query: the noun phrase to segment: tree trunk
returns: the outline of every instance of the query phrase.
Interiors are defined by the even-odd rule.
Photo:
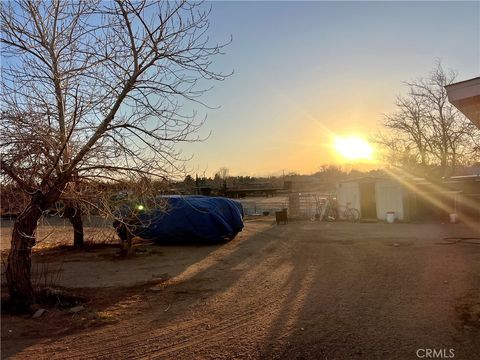
[[[451,176],[455,175],[457,163],[457,158],[455,148],[452,147],[452,157],[451,170],[449,176]]]
[[[121,222],[117,220],[116,220],[113,225],[120,239],[120,256],[125,257],[130,256],[133,252],[132,245],[132,241],[133,235],[127,224]]]
[[[129,256],[133,254],[132,241],[133,236],[130,234],[128,234],[126,238],[120,240],[120,255],[121,257],[125,257]]]
[[[40,219],[42,212],[38,202],[33,198],[29,205],[20,215],[15,222],[12,234],[11,246],[6,271],[6,278],[12,304],[16,310],[23,312],[28,310],[35,300],[35,296],[31,281],[31,250],[35,243],[35,234],[38,220]]]
[[[447,158],[447,152],[443,152],[442,150],[441,157],[441,165],[440,163],[441,169],[441,176],[447,176],[448,167]]]
[[[82,216],[81,211],[79,207],[75,205],[68,205],[65,209],[64,213],[64,217],[67,217],[71,223],[73,227],[74,233],[74,247],[78,249],[84,247],[84,236]]]

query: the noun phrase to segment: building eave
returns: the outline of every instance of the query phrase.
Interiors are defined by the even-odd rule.
[[[479,128],[480,128],[480,77],[475,77],[477,78],[470,79],[445,86],[449,101]]]

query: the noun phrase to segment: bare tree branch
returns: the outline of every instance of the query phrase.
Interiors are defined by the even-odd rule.
[[[395,104],[398,110],[384,116],[382,124],[388,132],[377,136],[376,141],[386,150],[390,162],[424,174],[435,168],[439,169],[438,175],[446,176],[453,173],[458,165],[467,165],[479,158],[479,149],[480,133],[471,123],[448,102],[445,86],[454,82],[457,74],[452,71],[446,72],[437,60],[434,68],[428,77],[405,83],[408,88],[407,96],[398,97]]]
[[[135,183],[148,187],[154,177],[161,179],[184,175],[185,160],[176,144],[200,140],[196,134],[203,122],[184,110],[187,103],[202,104],[200,98],[210,87],[209,80],[222,81],[229,75],[212,69],[212,59],[221,53],[225,44],[211,44],[207,34],[209,9],[202,2],[145,0],[102,1],[95,0],[61,1],[20,0],[3,3],[0,17],[2,57],[1,92],[0,153],[2,157],[2,176],[16,182],[19,188],[32,194],[31,202],[17,222],[12,237],[11,266],[7,269],[11,293],[26,295],[30,290],[28,272],[20,267],[30,264],[24,250],[33,247],[36,219],[61,197],[72,203],[86,199],[91,203],[89,191],[96,187],[83,185],[96,177],[99,181]]]

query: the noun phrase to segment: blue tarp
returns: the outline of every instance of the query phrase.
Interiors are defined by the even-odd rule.
[[[234,238],[243,228],[243,209],[241,204],[236,201],[219,197],[193,196],[163,196],[159,198],[160,202],[164,202],[164,206],[136,214],[134,224],[133,234],[144,239],[170,243],[187,242],[210,243]]]

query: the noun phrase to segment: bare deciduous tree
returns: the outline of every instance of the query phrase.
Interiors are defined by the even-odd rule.
[[[445,86],[454,82],[457,74],[452,71],[446,72],[438,61],[428,77],[411,82],[406,82],[408,90],[407,96],[399,96],[395,103],[397,111],[384,116],[382,124],[389,132],[378,137],[376,141],[385,147],[391,163],[424,173],[433,168],[439,169],[440,175],[445,176],[453,172],[458,165],[467,164],[473,158],[478,158],[480,134],[473,124],[467,119],[452,105],[448,101]]]
[[[27,307],[35,300],[30,275],[32,248],[35,244],[35,234],[38,218],[60,198],[68,199],[73,208],[77,207],[78,193],[77,184],[92,181],[116,181],[169,176],[173,173],[182,173],[182,157],[175,144],[199,139],[195,134],[204,121],[185,111],[181,106],[190,101],[198,102],[209,80],[223,80],[226,76],[211,69],[212,58],[221,52],[224,45],[211,45],[207,35],[209,9],[199,2],[177,1],[124,1],[62,1],[20,0],[16,3],[4,2],[0,13],[2,56],[1,165],[3,179],[17,184],[30,198],[30,203],[16,219],[6,273],[11,298],[18,306]]]
[[[220,188],[220,192],[224,195],[226,195],[227,185],[227,179],[228,181],[230,170],[226,167],[222,167],[215,173],[214,178],[214,183]]]

